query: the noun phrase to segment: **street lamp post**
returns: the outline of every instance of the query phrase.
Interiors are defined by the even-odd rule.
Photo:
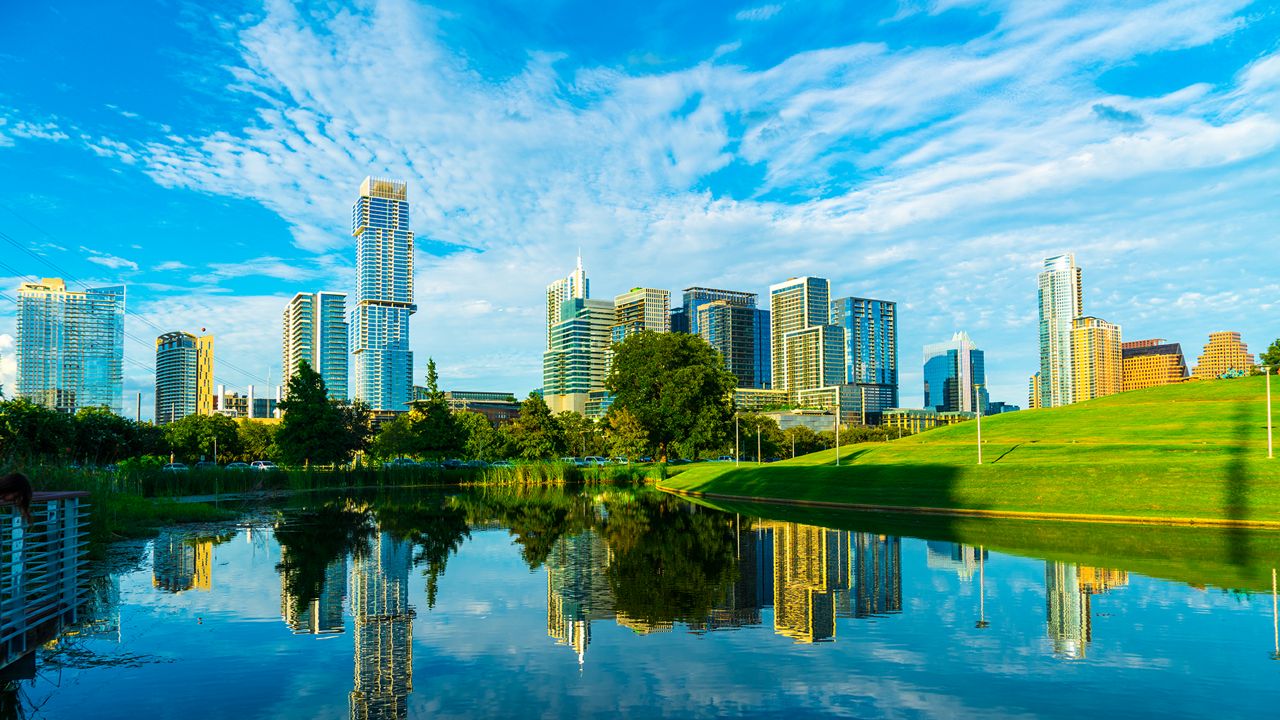
[[[976,393],[975,401],[975,405],[977,420],[977,464],[983,464],[982,455],[982,441],[981,426],[982,410],[980,401],[982,384],[975,384]]]
[[[757,464],[762,464],[761,449],[761,428],[759,424],[757,424]]]
[[[1267,424],[1267,441],[1268,459],[1273,459],[1272,422],[1270,382],[1272,366],[1263,366],[1263,370],[1266,377],[1266,382]]]
[[[735,411],[735,467],[740,466],[740,446],[739,423],[739,415]]]
[[[983,629],[989,627],[990,623],[985,620],[985,581],[984,546],[980,545],[978,554],[980,581],[980,618],[975,627],[979,629]]]
[[[840,407],[838,401],[834,408],[836,447],[836,466],[840,467],[840,414],[839,416]]]

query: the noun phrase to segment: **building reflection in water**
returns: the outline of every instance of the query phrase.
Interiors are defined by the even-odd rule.
[[[953,570],[962,581],[971,581],[978,569],[980,562],[988,559],[988,552],[976,546],[943,541],[926,541],[926,566],[931,569],[940,570]]]
[[[317,598],[299,598],[291,594],[286,573],[281,573],[281,616],[286,625],[296,634],[310,634],[317,635],[338,634],[344,632],[344,604],[346,597],[348,562],[344,555],[325,566],[323,581]],[[287,567],[288,549],[283,544],[280,548],[282,565]]]
[[[736,578],[727,589],[723,601],[716,605],[704,621],[689,623],[689,629],[694,632],[734,629],[762,625],[761,610],[772,601],[773,589],[773,555],[772,528],[757,527],[751,520],[737,517],[734,522],[734,548],[737,573]]]
[[[547,619],[548,635],[559,643],[571,647],[576,654],[580,665],[584,663],[586,650],[590,640],[590,621],[615,618],[613,599],[607,576],[611,555],[604,538],[596,531],[588,530],[576,535],[557,539],[545,562],[547,574]],[[669,629],[670,625],[654,624],[618,618],[619,622],[642,634]]]
[[[1091,597],[1128,584],[1127,572],[1050,561],[1046,563],[1046,588],[1047,632],[1052,644],[1054,654],[1069,659],[1086,658],[1088,645],[1092,640],[1091,615]]]
[[[226,541],[229,536],[189,537],[177,532],[162,532],[152,543],[153,586],[167,592],[178,593],[194,589],[209,591],[212,585],[212,571],[213,547]]]
[[[368,553],[354,556],[351,565],[349,592],[354,631],[354,687],[350,695],[350,716],[353,720],[403,718],[408,716],[407,699],[412,689],[412,622],[416,614],[409,602],[409,574],[412,564],[412,546],[407,542],[395,540],[384,531],[375,537]]]

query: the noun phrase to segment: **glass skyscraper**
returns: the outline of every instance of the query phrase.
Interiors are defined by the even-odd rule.
[[[615,320],[615,305],[610,301],[576,298],[560,304],[560,320],[550,327],[550,347],[544,354],[543,376],[544,380],[543,395],[552,412],[572,411],[581,414],[586,413],[588,396],[594,391],[603,391],[607,372],[612,327]]]
[[[1072,330],[1075,319],[1083,315],[1082,290],[1082,270],[1076,265],[1073,253],[1045,258],[1043,270],[1038,277],[1040,375],[1040,406],[1048,408],[1070,404],[1075,397],[1072,343]]]
[[[352,312],[350,326],[350,346],[354,361],[354,397],[367,402],[373,410],[405,410],[413,397],[413,354],[410,349],[409,318],[417,310],[413,300],[413,234],[409,227],[409,208],[406,182],[366,177],[360,187],[360,195],[353,208],[353,234],[357,239],[357,265],[356,304]]]
[[[194,414],[213,414],[213,359],[214,339],[212,335],[197,337],[189,332],[167,332],[156,339],[155,378],[155,419],[157,424],[167,424]]]
[[[984,352],[977,348],[966,333],[960,332],[954,334],[950,341],[926,345],[924,349],[924,408],[941,412],[984,412],[987,404]]]
[[[899,380],[897,362],[898,358],[896,338],[896,302],[864,298],[848,297],[831,301],[830,322],[844,329],[846,348],[846,382],[857,386],[866,399],[866,411],[877,417],[879,412],[899,406]]]
[[[830,376],[829,365],[836,361],[835,352],[822,352],[823,365],[821,369],[808,368],[792,370],[788,368],[788,335],[818,326],[827,326],[829,322],[830,283],[827,279],[815,277],[799,277],[770,286],[772,390],[785,390],[794,394],[798,391],[840,382],[829,383],[824,379]],[[817,347],[823,348],[838,336],[834,331],[823,331]],[[791,386],[788,380],[792,378],[807,378],[806,382],[818,381],[818,385]],[[801,358],[815,359],[819,356],[813,352],[791,354]],[[844,362],[842,358],[838,361],[842,372]],[[811,339],[814,335],[810,332],[806,337]]]
[[[315,293],[297,293],[285,308],[283,315],[283,378],[285,387],[301,361],[305,360],[322,376],[330,399],[346,400],[348,396],[348,325],[346,317],[346,293],[322,292]]]
[[[105,407],[117,413],[122,410],[124,286],[115,286],[69,291],[62,279],[47,278],[37,283],[22,283],[18,288],[16,361],[17,367],[16,395],[55,410],[71,413],[86,407]]]

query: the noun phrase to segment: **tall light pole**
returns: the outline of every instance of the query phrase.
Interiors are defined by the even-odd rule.
[[[984,546],[980,545],[978,554],[980,581],[980,618],[975,627],[979,629],[983,629],[989,627],[990,623],[985,620],[985,581]]]
[[[739,423],[739,414],[735,411],[735,467],[740,466],[740,446]]]
[[[762,464],[761,449],[761,428],[759,424],[757,424],[757,464]]]
[[[838,402],[839,398],[838,391],[837,392],[837,402],[834,408],[835,427],[836,447],[836,466],[840,467],[840,418],[839,413],[840,407]]]
[[[982,445],[981,424],[982,412],[980,400],[982,384],[975,384],[976,394],[975,401],[975,405],[977,420],[977,465],[983,464],[982,457]]]
[[[1266,377],[1267,428],[1267,439],[1268,459],[1273,459],[1272,424],[1271,399],[1270,386],[1271,366],[1263,366],[1263,370]]]

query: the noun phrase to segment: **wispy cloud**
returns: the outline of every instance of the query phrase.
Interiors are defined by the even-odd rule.
[[[8,399],[16,396],[16,368],[15,341],[13,336],[9,334],[0,334],[0,388]]]
[[[182,262],[174,260],[161,262],[154,266],[154,270],[161,271],[170,271],[188,269],[191,267]]]
[[[783,8],[781,4],[767,4],[760,6],[740,11],[735,16],[737,20],[753,22],[767,20],[780,12]]]
[[[139,269],[138,264],[134,261],[99,251],[83,246],[79,249],[86,254],[85,260],[92,263],[115,270],[125,269],[135,271]]]

